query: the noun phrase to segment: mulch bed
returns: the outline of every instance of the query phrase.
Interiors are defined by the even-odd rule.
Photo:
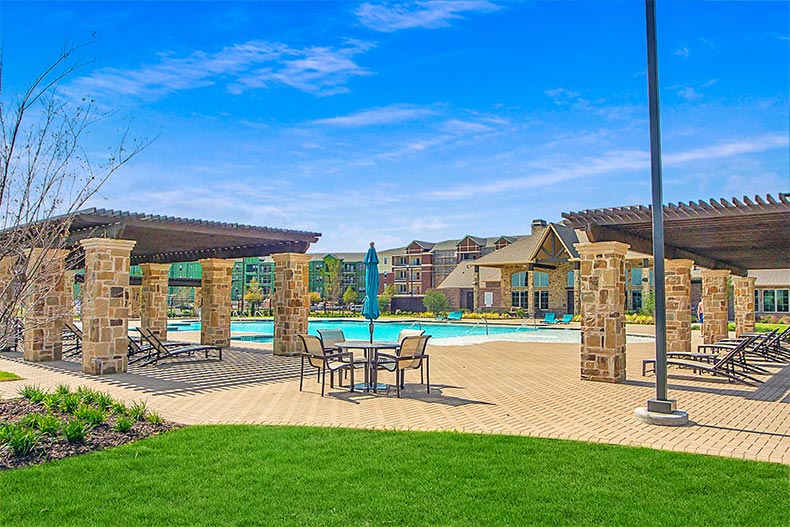
[[[123,433],[113,430],[116,416],[109,416],[106,422],[90,429],[83,443],[70,443],[62,437],[48,437],[42,435],[38,446],[26,456],[17,456],[6,446],[0,447],[0,470],[19,468],[108,448],[135,441],[184,426],[173,422],[164,421],[160,424],[153,424],[147,421],[136,421],[129,432]],[[47,411],[43,406],[21,399],[0,400],[0,422],[16,422],[31,413],[51,413],[64,421],[71,417],[66,414]]]

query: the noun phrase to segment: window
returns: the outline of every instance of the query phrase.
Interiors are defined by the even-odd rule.
[[[635,290],[631,292],[631,310],[638,312],[642,310],[642,290]]]
[[[406,294],[407,292],[407,288],[405,284],[396,284],[396,292],[399,294]]]
[[[755,290],[754,293],[754,308],[755,312],[759,312],[760,310],[760,304],[759,300],[760,294],[759,290]]]
[[[534,287],[548,287],[549,278],[548,274],[543,272],[536,271],[533,273],[534,279]]]
[[[641,287],[642,283],[642,268],[631,268],[631,285],[635,287]]]
[[[519,291],[512,291],[512,306],[522,308],[528,308],[528,291],[521,290]]]
[[[567,274],[567,287],[571,288],[575,287],[575,275],[574,271],[569,271]]]
[[[527,272],[522,272],[518,273],[513,273],[511,280],[512,287],[526,287],[527,284],[526,281]]]
[[[477,258],[477,254],[475,253],[462,253],[461,255],[461,259],[464,260],[474,260]]]
[[[784,289],[786,290],[776,290],[776,308],[777,312],[790,312],[790,290]]]
[[[413,257],[411,260],[411,265],[421,265],[421,262],[420,257]]]
[[[541,310],[545,310],[549,309],[549,300],[548,291],[545,290],[541,291],[534,291],[534,298],[535,308]]]
[[[383,259],[383,263],[385,266],[388,262],[388,257],[384,256]]]
[[[410,281],[417,282],[417,281],[421,281],[421,272],[413,272],[410,277]]]
[[[776,295],[774,290],[763,290],[763,308],[765,312],[772,312],[776,311]]]

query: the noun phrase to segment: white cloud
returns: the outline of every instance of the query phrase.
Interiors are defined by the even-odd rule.
[[[322,119],[314,121],[312,124],[347,127],[359,127],[397,123],[417,120],[435,114],[435,110],[406,104],[391,104],[391,105],[359,111],[345,116]]]
[[[345,47],[337,48],[321,47],[293,48],[281,43],[256,40],[226,47],[214,53],[195,51],[182,58],[170,53],[161,53],[158,62],[128,69],[112,68],[102,68],[87,76],[78,79],[68,88],[72,92],[97,94],[102,93],[128,95],[151,99],[157,99],[178,91],[190,90],[223,82],[228,82],[228,92],[239,93],[251,89],[285,85],[310,93],[322,95],[345,90],[344,84],[352,77],[371,74],[352,60],[353,56],[370,48],[369,44],[358,42],[348,42]]]
[[[556,104],[560,104],[566,102],[570,102],[577,99],[580,95],[580,93],[563,88],[555,88],[553,89],[549,89],[544,91],[545,95],[553,99]]]
[[[679,89],[678,89],[677,93],[680,97],[690,101],[701,99],[704,96],[698,92],[692,87],[684,87]]]
[[[399,30],[413,28],[439,28],[449,26],[453,20],[463,18],[459,13],[472,12],[481,12],[485,13],[500,10],[500,6],[484,0],[459,1],[423,1],[408,3],[386,3],[382,4],[364,3],[357,9],[356,14],[363,25],[376,31],[385,32],[393,32]]]
[[[679,48],[674,51],[674,55],[679,56],[684,58],[688,58],[690,53],[688,46],[684,46],[680,48]]]

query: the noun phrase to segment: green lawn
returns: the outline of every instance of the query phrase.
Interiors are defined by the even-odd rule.
[[[790,525],[790,469],[786,466],[696,455],[577,442],[490,435],[390,432],[298,427],[204,426],[190,427],[122,447],[34,467],[0,473],[0,525],[152,525],[327,525],[350,526],[379,525],[436,525],[479,526],[541,524],[588,525]]]
[[[13,381],[22,379],[23,378],[13,373],[9,372],[0,371],[0,382],[7,381]]]

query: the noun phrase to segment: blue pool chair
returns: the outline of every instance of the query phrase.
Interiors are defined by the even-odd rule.
[[[446,320],[450,321],[454,321],[461,320],[463,313],[462,311],[454,311],[447,314]]]
[[[541,322],[549,324],[553,324],[557,322],[558,322],[555,318],[555,313],[551,312],[549,312],[544,315],[544,319]]]

